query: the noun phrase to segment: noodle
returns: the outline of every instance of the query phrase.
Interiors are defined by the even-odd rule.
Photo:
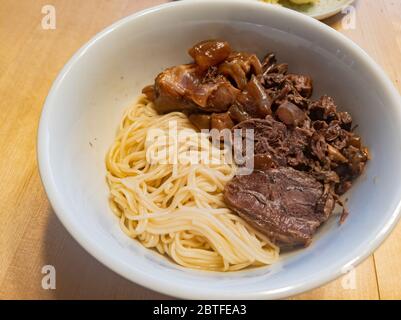
[[[158,115],[149,101],[142,95],[138,102],[125,112],[115,140],[106,157],[107,179],[110,190],[110,206],[119,219],[122,230],[130,237],[139,240],[145,247],[156,249],[159,253],[167,255],[181,266],[203,270],[230,271],[239,270],[247,267],[271,264],[278,259],[279,249],[264,236],[250,226],[226,207],[223,200],[224,185],[235,175],[235,165],[223,163],[224,154],[211,145],[208,136],[195,130],[183,113],[175,112],[164,115]],[[175,123],[178,135],[178,139],[166,139],[171,131],[171,123]],[[209,162],[204,161],[205,150],[211,150]],[[167,157],[171,161],[164,161]]]

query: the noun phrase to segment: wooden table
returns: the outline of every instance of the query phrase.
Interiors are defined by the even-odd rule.
[[[39,118],[43,103],[54,78],[73,53],[99,31],[113,22],[136,11],[167,1],[157,0],[32,0],[26,1],[2,0],[0,4],[0,200],[0,299],[86,299],[91,298],[132,299],[169,298],[129,282],[106,268],[84,251],[59,222],[48,202],[39,177],[36,159],[36,135]],[[326,21],[330,25],[352,39],[367,51],[385,70],[397,86],[401,89],[401,0],[359,0],[356,4],[356,29],[344,30],[343,18],[341,14]],[[399,224],[387,241],[370,257],[356,269],[355,290],[343,285],[347,279],[340,279],[293,299],[401,299],[401,224]],[[43,16],[41,8],[50,2],[56,9],[57,24],[55,30],[43,30],[41,23]],[[56,290],[44,290],[41,285],[43,275],[41,271],[44,265],[54,265],[57,272]]]

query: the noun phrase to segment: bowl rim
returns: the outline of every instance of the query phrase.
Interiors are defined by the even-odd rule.
[[[175,283],[173,287],[168,277],[156,280],[147,274],[139,271],[133,272],[125,266],[122,262],[115,259],[97,243],[75,226],[76,222],[72,219],[67,210],[63,205],[63,195],[57,191],[57,184],[51,169],[51,163],[49,153],[49,137],[48,124],[50,120],[50,111],[53,107],[56,94],[66,76],[80,58],[84,55],[87,50],[104,37],[129,22],[143,16],[153,13],[159,12],[172,7],[189,7],[195,4],[209,6],[223,4],[228,5],[224,0],[205,0],[201,1],[191,0],[190,1],[172,2],[149,8],[133,14],[119,20],[95,35],[73,55],[59,73],[50,90],[44,104],[40,118],[37,139],[37,158],[40,176],[52,208],[64,226],[77,242],[90,254],[107,267],[125,278],[142,286],[173,297],[188,299],[280,299],[299,294],[323,285],[339,277],[351,266],[355,267],[367,258],[389,235],[396,225],[401,216],[401,198],[398,202],[390,218],[379,233],[365,246],[361,252],[341,265],[337,266],[335,271],[327,270],[317,273],[307,282],[300,280],[294,285],[277,290],[258,291],[243,293],[239,292],[228,294],[213,290],[190,287]],[[328,36],[333,38],[342,46],[346,47],[351,51],[368,66],[381,84],[387,88],[387,93],[395,104],[401,105],[401,98],[398,91],[385,73],[373,59],[362,49],[348,38],[330,27],[310,17],[294,11],[265,3],[251,2],[244,0],[238,0],[229,4],[243,8],[254,7],[259,10],[274,11],[317,28]],[[399,120],[401,118],[401,107],[393,110],[398,113]]]

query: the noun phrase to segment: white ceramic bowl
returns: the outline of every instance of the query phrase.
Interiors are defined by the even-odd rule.
[[[401,106],[399,94],[380,68],[355,44],[324,24],[296,12],[270,5],[245,1],[227,2],[214,0],[198,2],[184,1],[152,8],[121,20],[96,36],[71,59],[59,75],[48,96],[40,122],[38,153],[41,176],[53,208],[66,228],[81,245],[101,262],[119,274],[146,287],[173,296],[184,298],[282,298],[314,288],[334,279],[372,253],[391,231],[399,217],[401,193],[401,148],[399,143],[401,135]],[[262,56],[269,51],[275,51],[281,61],[289,63],[292,71],[310,74],[315,80],[315,97],[325,93],[334,97],[343,109],[350,111],[359,126],[358,130],[371,151],[372,157],[363,176],[359,178],[348,195],[350,215],[345,224],[340,227],[336,219],[332,219],[320,229],[311,246],[282,256],[279,262],[272,266],[232,273],[201,272],[182,268],[125,236],[120,230],[117,220],[108,207],[108,190],[105,180],[105,154],[113,139],[124,109],[133,103],[143,86],[152,82],[156,74],[167,67],[189,61],[186,51],[194,42],[210,38],[221,38],[230,41],[234,48],[255,52]]]

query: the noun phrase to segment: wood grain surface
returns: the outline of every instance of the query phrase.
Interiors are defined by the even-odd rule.
[[[0,5],[0,211],[0,299],[166,299],[170,298],[127,281],[106,268],[84,251],[59,222],[48,202],[39,177],[36,159],[36,133],[41,110],[48,91],[57,74],[73,53],[99,31],[119,19],[132,13],[168,1],[152,0],[18,0],[1,0]],[[365,49],[384,69],[399,89],[401,88],[401,0],[358,0],[355,5],[356,11],[356,26],[350,30],[344,22],[344,15],[340,14],[325,21],[329,25],[343,33]],[[347,276],[314,290],[291,299],[401,299],[401,223],[387,240],[371,257],[355,269],[355,282]],[[54,30],[45,30],[41,27],[42,7],[51,3],[56,9],[58,27]],[[54,265],[57,271],[56,290],[44,290],[41,285],[43,275],[41,271],[44,265]]]

